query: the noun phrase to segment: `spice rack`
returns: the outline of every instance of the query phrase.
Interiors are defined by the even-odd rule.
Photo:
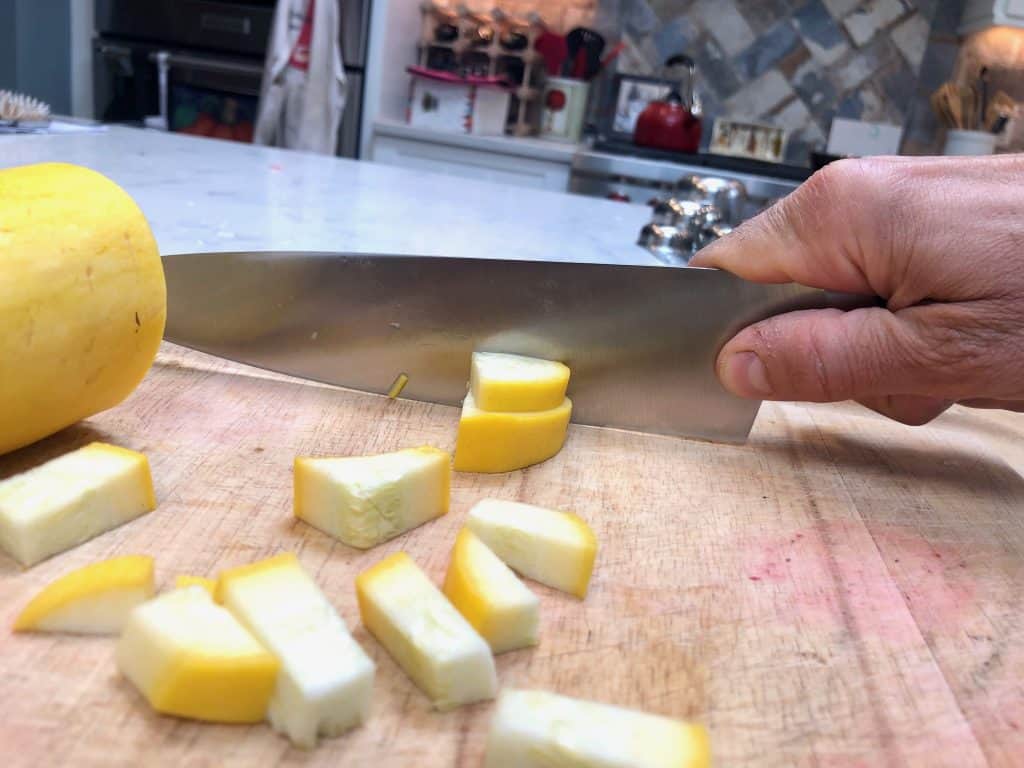
[[[516,19],[497,8],[488,13],[475,13],[463,6],[453,9],[429,1],[421,5],[421,32],[419,48],[419,65],[424,68],[487,77],[503,77],[513,84],[505,131],[516,136],[527,136],[537,133],[540,116],[540,99],[542,95],[543,61],[533,46],[543,27],[540,18],[533,14],[527,19]]]

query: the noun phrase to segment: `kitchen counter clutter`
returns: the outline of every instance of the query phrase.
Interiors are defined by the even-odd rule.
[[[146,456],[149,512],[27,569],[0,555],[0,668],[6,697],[0,739],[5,768],[42,765],[465,766],[510,765],[587,753],[589,766],[617,750],[617,766],[702,765],[707,725],[715,766],[905,765],[1013,766],[1024,752],[1024,642],[1020,630],[1024,584],[1024,415],[952,409],[929,426],[911,430],[854,405],[765,404],[746,445],[717,444],[570,424],[561,452],[541,464],[503,475],[456,472],[444,482],[445,512],[419,527],[398,526],[369,551],[351,547],[293,516],[294,458],[367,456],[427,445],[451,453],[460,423],[458,409],[341,389],[242,366],[163,342],[152,368],[126,401],[0,459],[0,481],[90,444],[105,443]],[[163,250],[219,248],[350,248],[363,236],[375,246],[425,240],[463,216],[473,220],[504,198],[539,217],[563,259],[585,252],[554,224],[556,213],[592,227],[595,242],[615,233],[599,219],[632,206],[474,184],[468,213],[451,198],[457,188],[439,177],[309,156],[115,129],[113,145],[97,136],[0,142],[3,164],[57,159],[93,164],[123,183],[150,217]],[[445,654],[445,621],[426,621],[422,599],[398,600],[397,565],[417,595],[459,594],[465,575],[445,579],[449,555],[465,528],[525,578],[542,606],[535,618],[526,599],[517,632],[490,640],[503,649],[451,712],[444,682],[402,645],[422,620],[432,665]],[[9,632],[32,597],[67,574],[88,597],[80,567],[142,557],[117,585],[124,591],[168,593],[133,612],[118,647],[103,638]],[[321,723],[320,709],[269,705],[280,663],[303,703],[313,702],[334,656],[307,654],[302,635],[281,630],[281,612],[303,618],[290,625],[342,636],[359,669],[333,671],[335,686],[359,692],[344,722]],[[472,392],[481,405],[514,414],[534,412],[564,398],[568,372],[551,365],[510,390],[496,385],[513,379],[493,360],[479,359]],[[247,658],[249,696],[220,694],[202,628],[215,624],[221,668]],[[506,210],[492,229],[465,222],[489,249],[505,238],[510,259],[539,252]],[[259,722],[269,706],[271,721],[301,745],[361,723],[305,752]],[[10,242],[16,256],[46,251],[46,238]],[[199,586],[169,593],[183,576],[198,583],[219,574],[212,595]],[[488,566],[467,550],[455,561],[463,572]],[[159,711],[251,726],[192,722],[152,711],[138,691]],[[406,229],[388,227],[391,202],[404,214]],[[65,270],[84,293],[94,273]],[[377,603],[404,606],[383,623]],[[467,657],[491,659],[482,639]],[[475,255],[459,240],[452,255]]]
[[[543,191],[533,191],[384,165],[159,132],[111,126],[107,133],[0,137],[0,167],[51,161],[77,163],[102,172],[126,189],[146,214],[162,253],[249,250],[253,249],[347,251],[633,264],[658,263],[635,244],[636,234],[649,216],[648,208]]]

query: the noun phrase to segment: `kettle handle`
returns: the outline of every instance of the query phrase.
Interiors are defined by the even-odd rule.
[[[673,67],[679,65],[685,66],[691,69],[695,68],[695,63],[693,59],[684,53],[677,53],[665,60],[664,65],[666,67]]]

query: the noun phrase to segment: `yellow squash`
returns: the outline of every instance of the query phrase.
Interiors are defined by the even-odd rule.
[[[454,459],[454,470],[462,472],[495,473],[509,472],[542,462],[557,454],[565,441],[573,403],[565,397],[560,405],[549,410],[524,412],[492,412],[479,409],[470,392],[465,398],[459,424]]]
[[[458,534],[452,552],[443,588],[444,593],[455,607],[488,643],[495,654],[538,644],[539,600],[506,565],[469,528],[463,528]]]
[[[362,549],[370,548],[448,512],[450,485],[450,455],[429,445],[390,453],[367,456],[332,458],[296,458],[294,465],[294,512],[296,517],[351,546]]]
[[[511,354],[476,352],[472,355],[470,390],[477,407],[482,410],[496,412],[522,412],[543,411],[556,408],[564,401],[571,371],[564,363]]]
[[[155,509],[156,503],[149,463],[144,454],[117,446],[95,442],[0,482],[0,548],[24,565],[28,566],[73,547]]]
[[[406,553],[398,552],[371,566],[356,577],[357,600],[363,624],[414,682],[431,700],[437,710],[446,711],[465,704],[493,698],[497,690],[496,672],[492,653],[487,643],[474,629]]]
[[[215,603],[202,587],[192,586],[165,593],[135,608],[129,616],[116,648],[117,668],[130,680],[156,711],[175,716],[222,723],[255,723],[264,720],[281,665],[227,609]]]
[[[711,768],[710,736],[703,725],[600,703],[571,698],[537,690],[506,689],[502,692],[492,719],[483,766],[487,768],[635,768]]]
[[[129,196],[112,181],[89,169],[66,164],[50,163],[0,170],[0,454],[19,448],[119,403],[134,390],[151,365],[163,334],[166,314],[166,294],[163,270],[155,241],[143,214]]]
[[[175,589],[181,589],[193,586],[198,586],[202,588],[212,597],[216,599],[216,593],[217,581],[216,579],[186,574],[179,574],[175,580]]]
[[[597,553],[597,542],[593,531],[584,520],[575,514],[507,500],[485,499],[470,508],[465,525],[503,562],[522,575],[556,589],[570,593],[582,599],[586,596]]]
[[[84,634],[119,634],[132,609],[154,596],[154,562],[151,556],[131,555],[113,558],[88,565],[66,574],[52,582],[33,598],[16,619],[13,627],[14,631],[61,632]]]

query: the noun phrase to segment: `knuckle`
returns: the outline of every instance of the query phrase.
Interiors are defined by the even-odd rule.
[[[880,221],[886,218],[888,200],[892,193],[890,175],[894,172],[884,164],[868,160],[844,159],[827,165],[809,178],[788,198],[783,201],[789,225],[798,227],[806,235],[812,235],[824,242],[850,243],[861,240],[872,233]]]

